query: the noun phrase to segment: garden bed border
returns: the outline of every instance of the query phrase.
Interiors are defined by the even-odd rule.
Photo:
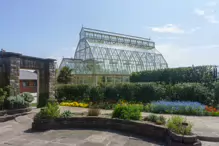
[[[119,119],[115,119],[100,117],[74,117],[70,118],[66,118],[48,119],[43,119],[35,120],[32,124],[32,130],[35,131],[57,130],[60,129],[72,129],[76,128],[83,129],[97,129],[114,130],[129,133],[131,133],[149,138],[159,141],[168,142],[170,139],[170,135],[169,130],[165,127],[160,125],[156,125],[152,123],[135,121],[131,121]],[[197,139],[197,138],[196,134],[192,136],[184,136],[183,139],[184,139],[189,143],[182,143],[181,146],[188,146],[193,145],[189,142],[192,140]],[[198,141],[199,142],[194,145],[200,146],[200,142]],[[183,138],[182,137],[181,135],[176,135],[179,137]],[[175,142],[170,142],[175,145]],[[170,146],[172,146],[171,143]]]
[[[11,120],[19,116],[25,115],[29,113],[27,112],[29,112],[33,109],[30,107],[26,108],[17,109],[9,110],[4,110],[0,111],[0,122],[4,122],[10,120]]]

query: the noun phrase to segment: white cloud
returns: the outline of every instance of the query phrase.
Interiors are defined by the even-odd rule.
[[[203,9],[199,9],[199,8],[194,9],[194,13],[197,15],[202,17],[210,23],[216,24],[214,23],[219,23],[219,19],[218,21],[215,14],[215,10],[214,8],[217,4],[217,2],[215,1],[211,1],[206,4],[206,5]]]
[[[184,30],[177,26],[172,24],[168,24],[166,25],[165,25],[161,27],[151,27],[151,30],[155,32],[164,33],[173,33],[180,34],[184,33]]]
[[[217,45],[199,46],[187,46],[189,47],[183,46],[179,46],[175,44],[160,44],[162,45],[157,45],[156,47],[163,55],[167,62],[170,68],[171,67],[178,67],[195,65],[219,65],[218,59],[219,49],[219,44]]]
[[[197,8],[193,11],[198,15],[201,16],[205,15],[205,11]]]

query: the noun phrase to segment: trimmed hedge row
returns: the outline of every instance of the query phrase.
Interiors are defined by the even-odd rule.
[[[115,85],[97,86],[97,87],[85,85],[58,85],[56,88],[56,97],[59,102],[64,101],[71,101],[96,102],[105,101],[109,102],[110,101],[115,102],[122,99],[131,102],[139,102],[148,103],[152,101],[163,100],[176,101],[196,101],[206,105],[217,105],[219,97],[219,83],[212,84],[215,88],[211,89],[199,83],[186,83],[171,85],[152,83],[140,84],[130,83],[128,84],[119,84]]]
[[[175,83],[193,82],[206,83],[210,83],[215,81],[217,77],[217,67],[213,66],[197,66],[195,67],[188,67],[174,68],[170,68],[159,70],[148,71],[144,71],[132,73],[132,74],[130,77],[130,81],[133,82],[160,82],[176,84]]]

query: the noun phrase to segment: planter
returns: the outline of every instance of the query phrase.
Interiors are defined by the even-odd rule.
[[[73,117],[71,118],[59,118],[52,120],[46,119],[34,121],[32,124],[32,130],[38,131],[42,131],[54,129],[69,129],[73,128],[92,129],[115,130],[118,131],[136,134],[154,139],[157,141],[165,141],[165,136],[163,135],[168,135],[168,131],[165,127],[148,123],[144,123],[135,121],[130,121],[118,119],[105,118],[101,117]]]
[[[197,135],[194,134],[190,135],[183,135],[177,134],[169,130],[168,135],[168,146],[201,146],[201,142],[198,140]]]
[[[27,114],[30,110],[31,112],[31,108],[22,108],[24,109],[20,109],[6,110],[0,111],[0,122],[3,122],[14,119],[15,117]]]

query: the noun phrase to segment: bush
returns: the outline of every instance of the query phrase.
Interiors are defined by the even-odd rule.
[[[63,118],[69,118],[73,116],[73,112],[72,114],[71,111],[67,110],[65,111],[62,113],[61,113],[60,117]]]
[[[192,124],[186,121],[187,120],[182,117],[178,116],[174,116],[170,118],[167,123],[167,128],[173,132],[178,134],[185,135],[191,135],[192,128]],[[185,127],[184,128],[183,123],[187,123],[189,125]]]
[[[25,101],[23,97],[19,95],[17,96],[12,96],[8,97],[6,102],[8,110],[9,109],[14,109],[25,108],[29,106],[29,103]]]
[[[8,92],[4,91],[1,87],[0,90],[0,109],[3,109],[4,101],[6,97],[7,93]]]
[[[158,116],[153,114],[148,115],[147,118],[146,116],[144,120],[152,122],[156,122],[158,120]]]
[[[137,72],[133,73],[130,77],[130,81],[133,82],[163,82],[169,84],[169,83],[176,84],[174,83],[193,82],[206,83],[210,83],[216,80],[216,67],[214,66],[198,66],[194,67],[189,67],[173,68],[159,69],[161,70],[145,71]]]
[[[89,107],[87,116],[99,116],[100,114],[100,109],[96,108],[90,108]]]
[[[34,120],[47,119],[54,119],[60,117],[60,110],[58,104],[53,103],[49,103],[45,106],[47,107],[41,108],[40,112],[35,115]]]
[[[177,101],[175,100],[186,101],[194,101],[199,102],[206,105],[215,105],[219,100],[214,98],[217,96],[216,92],[216,88],[212,90],[205,86],[200,83],[187,83],[171,85],[168,85],[156,83],[151,83],[139,84],[131,83],[127,84],[108,85],[104,86],[90,87],[86,85],[61,85],[57,86],[56,91],[56,97],[59,102],[65,101],[90,102],[88,101],[95,102],[106,102],[111,101],[118,102],[121,98],[129,102],[138,102],[149,103],[153,101],[162,100]],[[213,91],[213,90],[215,90],[215,95]]]
[[[116,118],[128,120],[140,120],[141,116],[141,108],[140,110],[139,106],[133,105],[117,105],[114,110],[112,114],[112,118]]]
[[[90,89],[88,85],[58,85],[56,88],[56,99],[60,102],[64,101],[62,100],[78,101],[82,101],[84,99],[88,97],[85,95],[89,95],[89,93]]]
[[[26,102],[31,103],[34,99],[34,97],[28,92],[23,92],[25,93],[21,93],[20,96],[23,97]]]

